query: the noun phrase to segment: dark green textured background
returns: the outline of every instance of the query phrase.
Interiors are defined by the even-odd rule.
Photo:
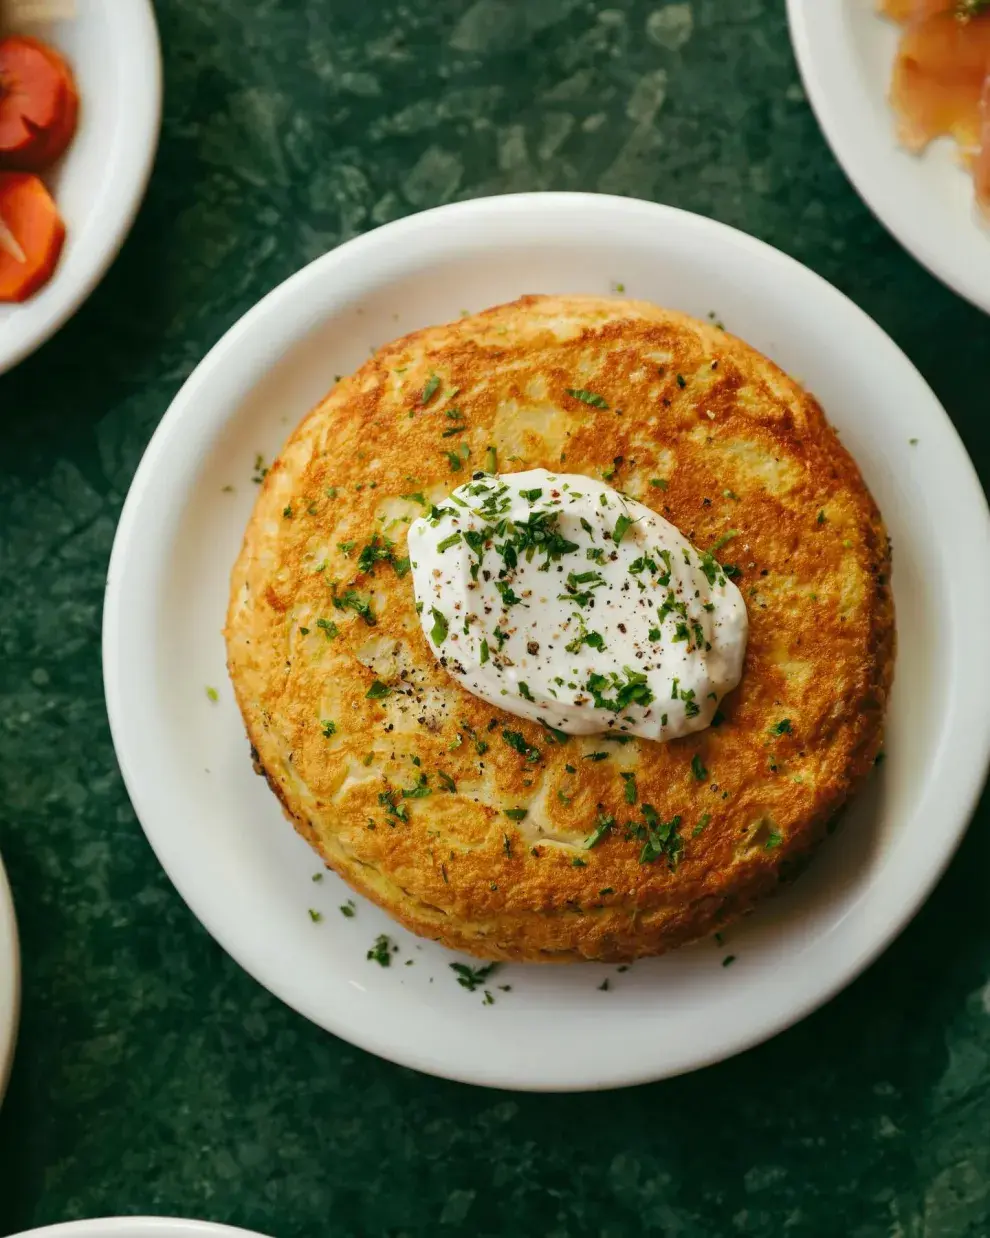
[[[122,256],[90,303],[40,354],[0,381],[0,840],[20,914],[25,972],[22,1034],[8,1098],[0,1114],[0,1234],[69,1218],[126,1212],[173,1213],[233,1222],[281,1237],[543,1235],[549,1238],[709,1238],[714,1235],[934,1238],[990,1235],[990,822],[984,806],[948,876],[910,929],[866,976],[804,1024],[732,1062],[675,1081],[602,1096],[539,1097],[492,1093],[414,1075],[334,1040],[280,1005],[226,958],[183,906],[143,841],[115,766],[102,699],[98,637],[105,570],[120,504],[145,443],[178,387],[216,338],[266,291],[318,253],[378,223],[443,201],[517,189],[597,189],[674,203],[748,230],[807,263],[854,298],[904,346],[944,402],[987,481],[990,322],[927,276],[873,221],[828,153],[799,85],[780,0],[616,0],[610,5],[564,0],[158,0],[167,76],[164,137],[146,205]],[[987,616],[978,616],[973,633],[987,640]]]

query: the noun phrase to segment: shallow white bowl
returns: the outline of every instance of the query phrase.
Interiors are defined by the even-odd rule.
[[[563,1090],[628,1084],[676,1074],[730,1055],[795,1022],[849,982],[898,932],[928,894],[961,837],[984,776],[990,740],[986,695],[990,656],[975,617],[990,614],[990,523],[983,494],[955,431],[920,376],[880,328],[819,277],[767,246],[720,224],[670,208],[605,196],[538,194],[487,199],[441,208],[381,228],[319,259],[267,296],[222,339],[181,390],[146,451],[124,508],[110,564],[104,623],[105,690],[117,753],[135,808],[158,856],[188,904],[223,946],[266,987],[321,1026],[396,1062],[457,1079],[505,1087]],[[724,950],[707,943],[625,970],[597,965],[505,967],[488,982],[495,1005],[457,986],[448,951],[397,930],[382,912],[362,902],[352,920],[337,911],[350,892],[332,875],[313,885],[318,860],[287,824],[264,781],[253,773],[240,717],[227,682],[222,631],[231,569],[256,492],[250,480],[256,452],[270,459],[307,409],[374,347],[397,335],[531,292],[607,292],[619,281],[628,293],[704,317],[710,310],[816,392],[865,474],[893,535],[901,666],[890,711],[889,760],[797,886],[730,933]],[[387,971],[365,960],[366,951],[380,932],[391,933],[401,950]]]
[[[3,1098],[15,1049],[20,1007],[20,959],[17,926],[12,896],[3,863],[0,859],[0,1102]]]
[[[807,93],[831,149],[861,196],[880,221],[912,255],[952,289],[990,313],[990,228],[975,207],[972,178],[959,164],[954,143],[946,139],[933,144],[922,156],[912,155],[897,144],[894,115],[886,99],[901,28],[877,14],[875,0],[788,0],[788,14],[792,40]]]
[[[79,130],[58,168],[45,177],[67,225],[67,238],[61,259],[49,284],[22,305],[0,305],[0,375],[39,347],[75,312],[103,276],[126,237],[144,193],[158,141],[161,107],[161,64],[156,25],[150,0],[76,0],[77,12],[73,20],[17,27],[17,33],[29,34],[51,43],[67,57],[76,75],[81,100]]]
[[[68,1222],[25,1232],[12,1238],[260,1238],[259,1235],[241,1229],[204,1221],[175,1218],[153,1217],[117,1217]]]

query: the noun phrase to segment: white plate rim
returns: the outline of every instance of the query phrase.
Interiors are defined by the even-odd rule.
[[[187,1238],[265,1238],[256,1232],[213,1222],[189,1218],[148,1216],[119,1216],[86,1219],[57,1223],[11,1235],[12,1238],[105,1238],[137,1232],[144,1238],[173,1238],[177,1234]]]
[[[598,210],[612,227],[623,212],[642,213],[656,226],[672,223],[716,231],[736,245],[748,248],[766,263],[780,265],[844,307],[884,352],[908,373],[931,424],[954,455],[955,489],[969,503],[974,519],[968,534],[972,552],[985,555],[990,539],[990,515],[978,478],[952,423],[917,370],[873,320],[814,272],[760,241],[723,224],[672,207],[597,194],[539,193],[480,199],[437,208],[392,223],[353,240],[314,261],[269,293],[221,338],[185,384],[152,437],[125,501],[111,556],[104,610],[103,655],[106,698],[112,734],[124,781],[152,847],[190,909],[230,955],[259,982],[313,1022],[359,1046],[404,1066],[466,1082],[536,1091],[591,1090],[633,1085],[696,1069],[739,1053],[796,1023],[830,999],[874,961],[907,924],[935,886],[961,840],[983,786],[990,750],[990,721],[970,680],[952,685],[967,697],[967,728],[953,751],[940,747],[943,759],[957,761],[947,792],[940,846],[898,891],[896,902],[874,923],[872,935],[826,979],[817,978],[813,992],[746,1035],[723,1028],[703,1052],[692,1045],[675,1064],[601,1067],[596,1075],[554,1079],[510,1078],[496,1069],[456,1066],[366,1029],[357,1032],[344,1016],[330,1018],[296,988],[287,998],[280,977],[263,977],[210,907],[189,896],[183,873],[167,861],[155,830],[146,824],[154,810],[142,788],[141,759],[133,743],[124,705],[124,667],[117,653],[129,619],[126,579],[129,564],[148,557],[147,528],[139,530],[142,507],[172,440],[182,434],[187,415],[204,416],[199,391],[218,368],[235,368],[238,350],[266,324],[264,338],[253,343],[257,367],[278,356],[286,344],[288,308],[308,284],[333,283],[332,270],[344,254],[351,258],[385,242],[404,245],[422,243],[431,231],[443,232],[445,222],[475,217],[477,222],[506,216],[524,220],[528,211]],[[985,580],[966,582],[990,613],[990,571]],[[985,679],[990,679],[990,650],[980,651]],[[242,398],[250,383],[233,381]],[[312,325],[312,311],[297,312]]]
[[[114,6],[112,20],[121,27],[119,42],[129,50],[120,60],[121,90],[129,99],[127,124],[121,127],[118,140],[112,148],[99,198],[93,209],[102,211],[101,243],[95,247],[72,278],[60,278],[58,267],[48,289],[59,292],[36,323],[26,329],[13,327],[8,345],[0,338],[0,375],[7,372],[47,342],[86,301],[115,259],[133,225],[149,181],[157,149],[162,117],[162,66],[160,44],[152,0],[100,0]],[[27,300],[21,308],[29,311],[33,300]]]
[[[977,307],[990,314],[990,287],[962,252],[939,242],[946,234],[947,224],[920,208],[900,173],[899,161],[911,158],[898,148],[893,112],[888,129],[879,144],[872,141],[871,129],[862,121],[872,110],[859,74],[850,60],[848,32],[844,28],[844,0],[787,0],[788,23],[801,77],[815,115],[832,152],[856,190],[876,218],[905,249],[933,275]],[[990,247],[990,237],[983,235],[973,223],[974,244]],[[876,11],[871,15],[879,22],[885,19]]]
[[[3,1101],[16,1047],[20,1009],[21,967],[18,931],[12,893],[2,859],[0,856],[0,1016],[5,1010],[9,1016],[0,1023],[0,1105]]]

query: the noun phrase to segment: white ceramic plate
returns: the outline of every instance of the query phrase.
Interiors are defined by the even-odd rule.
[[[972,178],[959,166],[954,143],[946,140],[935,143],[921,156],[912,155],[897,145],[895,118],[886,99],[901,27],[877,15],[875,0],[788,0],[788,14],[792,39],[807,94],[831,148],[862,198],[881,222],[912,255],[952,289],[990,313],[990,229],[974,204]]]
[[[2,861],[0,859],[0,1101],[2,1101],[15,1048],[20,1006],[20,960],[17,928],[12,896]]]
[[[69,1222],[27,1231],[12,1238],[260,1238],[260,1236],[241,1229],[203,1221],[174,1218],[148,1217],[118,1217]]]
[[[67,57],[75,73],[81,98],[79,131],[59,166],[46,178],[67,225],[67,240],[58,266],[50,282],[24,305],[0,305],[0,375],[44,343],[79,307],[99,281],[121,247],[143,196],[157,146],[161,108],[161,65],[157,31],[150,0],[76,0],[75,19],[16,28],[18,33],[30,34],[53,44]]]
[[[730,1055],[795,1022],[845,985],[882,950],[924,900],[959,841],[981,785],[990,746],[990,645],[975,638],[974,617],[990,614],[990,525],[984,496],[955,431],[923,380],[880,328],[818,276],[756,240],[704,218],[648,203],[600,196],[540,194],[488,199],[441,208],[383,227],[322,257],[272,292],[226,335],[187,382],[159,427],[134,480],[113,547],[105,606],[104,659],[107,699],[117,753],[135,808],[161,861],[189,905],[222,945],[263,984],[316,1023],[376,1053],[415,1068],[467,1081],[525,1089],[582,1089],[628,1084],[676,1074]],[[337,911],[349,893],[333,875],[313,885],[318,860],[286,823],[266,784],[253,773],[240,717],[227,682],[222,636],[229,575],[256,492],[251,479],[256,452],[271,460],[282,440],[339,374],[356,368],[374,347],[402,333],[532,292],[607,292],[620,281],[628,294],[703,316],[711,311],[818,394],[865,474],[893,535],[901,667],[891,705],[888,761],[806,876],[788,893],[730,933],[724,950],[707,943],[618,972],[614,966],[505,967],[488,983],[495,1005],[457,986],[448,951],[399,931],[376,909],[362,902],[352,920]],[[401,950],[387,971],[365,960],[366,951],[380,932],[390,932]]]

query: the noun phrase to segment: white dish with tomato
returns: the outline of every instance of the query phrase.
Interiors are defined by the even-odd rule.
[[[150,0],[0,0],[0,374],[30,354],[64,323],[91,292],[118,251],[134,219],[150,173],[160,124],[161,76],[157,32]]]

